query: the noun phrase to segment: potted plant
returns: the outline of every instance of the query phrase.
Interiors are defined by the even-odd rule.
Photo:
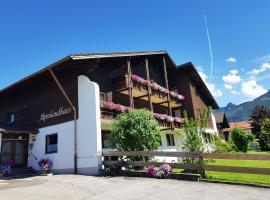
[[[45,158],[41,159],[38,163],[38,164],[41,169],[41,174],[49,174],[47,173],[51,172],[52,166],[53,166],[53,162],[48,158]]]
[[[5,160],[5,162],[4,160],[0,166],[0,172],[1,176],[9,176],[11,173],[11,168],[14,164],[14,161],[12,160]]]

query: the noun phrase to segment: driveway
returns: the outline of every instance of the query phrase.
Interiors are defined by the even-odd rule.
[[[143,200],[148,199],[159,200],[174,200],[178,199],[189,200],[214,200],[218,199],[227,200],[270,200],[270,189],[255,188],[244,186],[236,186],[232,185],[198,182],[194,182],[174,180],[159,179],[139,178],[113,177],[115,178],[103,177],[97,177],[74,175],[58,175],[54,176],[37,177],[15,180],[15,186],[13,181],[0,181],[0,193],[1,199],[6,199],[19,200],[23,199],[30,200],[61,199],[65,200],[75,199],[112,200]]]

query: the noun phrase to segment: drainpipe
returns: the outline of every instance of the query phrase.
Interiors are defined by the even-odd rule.
[[[48,69],[54,80],[61,91],[63,95],[69,104],[72,109],[73,109],[74,119],[74,173],[77,174],[77,113],[76,108],[73,104],[71,100],[68,96],[58,79],[51,68]]]

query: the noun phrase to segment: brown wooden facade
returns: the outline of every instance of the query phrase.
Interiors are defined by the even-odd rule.
[[[171,116],[182,117],[183,110],[187,110],[189,117],[195,117],[197,110],[206,106],[218,107],[209,91],[202,89],[199,83],[194,81],[192,77],[184,71],[178,69],[170,57],[166,52],[160,52],[121,53],[111,54],[84,54],[72,55],[16,83],[0,92],[0,127],[10,129],[20,129],[35,130],[40,128],[73,120],[73,111],[70,111],[70,105],[62,93],[48,70],[49,68],[53,71],[75,107],[78,114],[78,86],[77,79],[79,75],[85,75],[89,77],[91,81],[95,82],[99,85],[101,94],[102,101],[112,102],[137,109],[142,108],[146,108],[155,113],[166,114]],[[168,94],[158,94],[152,88],[141,86],[130,79],[132,74],[137,75],[149,81],[153,81],[171,91],[176,91],[186,97],[186,100],[182,101],[174,99]],[[106,109],[102,109],[102,117],[108,118],[113,117],[116,113],[111,112],[106,113]],[[40,116],[52,114],[58,117],[55,117],[42,120]],[[14,122],[10,122],[10,116],[13,114],[15,118]],[[57,116],[60,110],[68,111]],[[201,78],[199,82],[202,82]]]

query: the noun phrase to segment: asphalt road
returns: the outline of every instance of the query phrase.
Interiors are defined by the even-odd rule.
[[[0,199],[25,200],[40,200],[57,199],[70,200],[74,199],[78,200],[82,199],[105,200],[160,200],[174,200],[178,199],[189,200],[262,200],[270,200],[270,189],[258,188],[243,186],[199,182],[195,182],[161,179],[137,178],[116,177],[112,178],[106,177],[97,177],[74,175],[58,175],[56,176],[34,177],[23,179],[18,179],[6,181],[0,179]]]

